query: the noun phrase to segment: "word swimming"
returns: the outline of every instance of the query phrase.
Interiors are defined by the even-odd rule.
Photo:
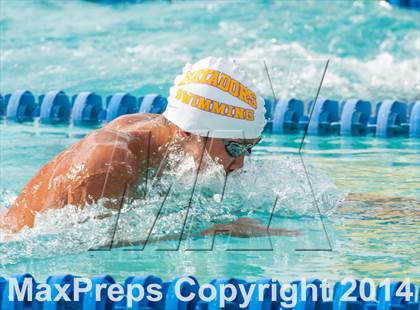
[[[198,83],[213,86],[239,99],[245,103],[249,105],[255,109],[257,108],[256,98],[256,94],[241,83],[224,73],[222,73],[216,70],[206,69],[203,69],[195,71],[190,71],[186,72],[183,80],[178,83],[178,86],[186,85],[194,83]]]
[[[235,106],[209,99],[186,91],[178,88],[177,93],[175,98],[190,106],[201,110],[220,115],[232,118],[249,121],[254,121],[254,110]]]

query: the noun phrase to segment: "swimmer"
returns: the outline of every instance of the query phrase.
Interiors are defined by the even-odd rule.
[[[241,168],[244,163],[244,158],[259,141],[265,124],[265,111],[263,98],[257,95],[255,88],[242,70],[234,63],[227,60],[208,57],[192,65],[187,63],[182,75],[175,78],[175,85],[171,88],[167,108],[163,115],[143,114],[123,115],[102,128],[97,130],[59,154],[44,166],[39,171],[26,185],[12,206],[0,218],[0,228],[11,233],[19,232],[23,227],[33,227],[36,215],[46,210],[62,208],[69,204],[81,207],[95,203],[104,198],[106,208],[120,209],[122,197],[136,197],[136,189],[144,179],[147,168],[157,169],[169,149],[193,157],[198,168],[201,162],[203,151],[207,152],[210,158],[222,165],[227,174]],[[251,219],[242,218],[234,222],[226,224],[218,224],[203,231],[201,235],[213,234],[217,229],[237,237],[247,237],[267,235],[266,227]],[[272,228],[269,235],[297,235],[295,231]]]

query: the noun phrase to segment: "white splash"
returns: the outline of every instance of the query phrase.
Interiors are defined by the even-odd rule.
[[[246,162],[245,169],[229,174],[223,193],[224,175],[222,167],[206,159],[206,166],[197,177],[194,160],[188,157],[180,161],[172,158],[172,164],[177,164],[177,169],[172,169],[164,174],[160,179],[149,182],[148,193],[144,199],[127,200],[120,212],[104,208],[102,200],[96,204],[80,208],[70,205],[58,210],[50,210],[37,215],[34,228],[30,229],[26,228],[14,235],[0,241],[0,261],[6,265],[30,257],[42,258],[71,253],[78,253],[101,247],[108,247],[114,234],[114,245],[125,242],[138,242],[146,239],[149,234],[152,241],[164,236],[180,233],[188,209],[189,213],[185,228],[187,232],[197,233],[214,223],[225,223],[242,216],[262,215],[267,217],[273,209],[273,204],[277,197],[275,215],[279,217],[317,217],[313,198],[302,165],[295,159],[283,156],[275,160],[257,160],[251,157]],[[344,196],[334,185],[328,176],[312,167],[308,167],[316,198],[324,214],[331,213]]]

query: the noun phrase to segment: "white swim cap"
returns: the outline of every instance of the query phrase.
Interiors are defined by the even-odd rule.
[[[175,84],[170,90],[170,95],[168,99],[168,105],[163,115],[170,121],[185,131],[202,136],[217,138],[233,138],[252,139],[260,137],[266,123],[264,102],[263,98],[256,93],[256,89],[244,72],[240,69],[236,63],[220,58],[208,57],[192,65],[187,63],[183,70],[183,74],[175,78]]]

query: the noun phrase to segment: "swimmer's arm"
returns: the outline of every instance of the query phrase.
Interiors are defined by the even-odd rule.
[[[97,144],[93,149],[89,150],[89,155],[83,161],[86,168],[86,172],[68,188],[67,197],[67,204],[81,206],[96,203],[103,198],[105,207],[116,209],[120,207],[123,198],[129,196],[131,190],[138,180],[139,174],[143,168],[141,165],[143,153],[135,154],[128,146],[129,142],[125,136],[121,137],[117,134],[113,133],[105,137],[114,143]],[[137,137],[136,144],[142,145],[142,140]]]
[[[277,228],[273,228],[264,226],[259,220],[243,217],[237,220],[227,224],[216,224],[206,230],[202,231],[200,235],[205,236],[217,234],[221,234],[228,235],[235,237],[246,238],[258,237],[277,236],[296,236],[300,235],[300,232],[296,230],[292,230]]]
[[[86,178],[76,187],[68,191],[67,196],[67,203],[72,205],[81,206],[97,203],[99,200],[103,200],[103,203],[106,208],[117,209],[121,206],[123,198],[128,195],[134,182],[134,177],[129,172],[129,167],[122,165],[119,163],[113,163],[111,169],[98,173],[92,175]]]
[[[35,219],[36,211],[31,210],[29,206],[25,205],[21,206],[17,203],[16,203],[6,210],[7,211],[0,215],[0,228],[3,232],[7,232],[7,234],[11,234],[20,231],[23,227],[27,226],[28,227],[32,227]]]
[[[268,228],[262,225],[260,221],[253,219],[244,217],[227,224],[217,224],[199,233],[187,236],[190,237],[199,237],[223,234],[241,238],[249,238],[273,236],[282,236],[293,237],[298,236],[302,233],[296,230],[292,230],[277,228]],[[144,245],[146,241],[144,240],[137,241],[121,241],[113,243],[113,246],[118,247]],[[148,239],[147,243],[155,243],[161,241],[174,241],[179,240],[179,235],[170,235],[155,239]]]
[[[128,193],[133,182],[133,179],[127,171],[127,166],[123,166],[118,163],[113,163],[111,169],[106,171],[91,175],[76,184],[70,184],[66,192],[61,195],[52,190],[48,192],[46,196],[41,197],[43,199],[41,202],[40,197],[36,197],[27,202],[24,195],[18,198],[16,202],[3,214],[0,215],[0,229],[12,233],[18,232],[24,227],[33,227],[36,215],[46,209],[55,209],[68,204],[80,207],[90,204],[97,203],[102,197],[104,207],[111,209],[119,209],[124,195]],[[56,204],[52,203],[57,200]]]

